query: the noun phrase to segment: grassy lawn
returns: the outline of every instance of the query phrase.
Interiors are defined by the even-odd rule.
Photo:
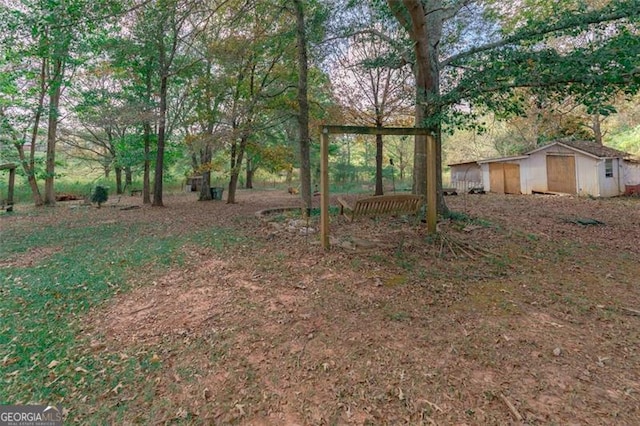
[[[84,334],[85,319],[88,312],[118,294],[128,291],[132,283],[143,287],[171,268],[185,266],[184,252],[180,249],[187,243],[220,252],[242,240],[233,230],[215,228],[195,231],[189,234],[174,235],[169,226],[140,222],[134,224],[92,223],[92,218],[77,214],[49,225],[39,225],[39,220],[50,223],[51,212],[45,211],[25,217],[29,224],[13,227],[3,225],[0,259],[8,265],[0,269],[0,371],[0,403],[7,404],[61,402],[68,409],[91,406],[91,411],[101,412],[101,401],[124,386],[145,382],[152,371],[159,367],[151,355],[130,352],[125,348],[119,353],[100,352],[99,335]],[[118,410],[125,413],[127,403],[118,405]]]

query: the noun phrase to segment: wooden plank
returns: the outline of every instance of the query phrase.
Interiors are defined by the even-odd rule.
[[[504,163],[504,192],[507,194],[521,194],[520,173],[520,168],[519,164],[509,163]]]
[[[422,198],[423,197],[411,194],[397,194],[393,195],[388,195],[368,197],[357,200],[352,208],[347,201],[338,197],[338,202],[341,206],[341,211],[348,220],[353,220],[358,217],[363,216],[372,216],[388,214],[417,214]]]
[[[563,155],[549,155],[546,157],[547,171],[547,186],[548,191],[572,194],[577,194],[575,157]]]
[[[489,163],[490,185],[490,192],[494,193],[503,194],[505,193],[504,176],[504,167],[503,163]]]
[[[0,164],[0,170],[11,170],[16,168],[17,167],[15,164],[11,163],[6,163],[4,164]]]

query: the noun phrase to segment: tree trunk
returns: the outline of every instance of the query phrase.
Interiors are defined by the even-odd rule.
[[[151,185],[150,181],[151,165],[151,136],[152,130],[150,112],[152,96],[152,79],[151,68],[148,64],[146,68],[145,81],[145,96],[146,104],[145,119],[143,124],[144,154],[143,190],[143,204],[151,204]]]
[[[211,174],[210,167],[205,167],[201,177],[203,177],[201,187],[199,198],[200,201],[212,200],[211,191],[210,192],[211,184]],[[209,166],[211,162],[212,153],[212,149],[208,142],[200,151],[201,160],[200,164],[204,166]]]
[[[239,144],[235,143],[232,146],[231,169],[231,176],[228,190],[227,203],[232,204],[236,202],[235,198],[237,186],[244,155],[248,141],[248,136],[243,134]]]
[[[245,188],[248,189],[253,189],[253,177],[254,173],[253,164],[251,158],[247,158],[246,165],[246,177]]]
[[[151,204],[151,199],[150,195],[151,189],[150,181],[151,163],[150,157],[151,155],[150,151],[151,137],[151,126],[149,122],[145,120],[144,126],[144,136],[143,134],[144,142],[144,161],[143,184],[143,204]]]
[[[594,140],[597,144],[602,145],[603,145],[603,135],[602,131],[601,126],[600,114],[596,113],[592,115],[592,129],[594,133]]]
[[[32,196],[35,204],[35,206],[42,206],[43,202],[36,179],[35,174],[34,166],[34,162],[27,160],[24,151],[24,146],[15,141],[15,143],[21,164],[26,175],[27,176],[29,185],[32,192]]]
[[[244,185],[245,189],[253,189],[253,174],[254,176],[256,170],[253,166],[253,162],[251,158],[247,157],[247,166],[246,181]]]
[[[131,188],[132,184],[132,172],[130,167],[128,166],[127,165],[124,169],[125,175],[125,186]]]
[[[312,201],[311,186],[309,120],[308,89],[308,71],[307,40],[303,7],[302,0],[293,0],[295,8],[297,28],[296,32],[298,52],[298,104],[299,108],[298,119],[299,133],[300,167],[301,196],[307,211],[311,209]]]
[[[436,174],[438,197],[438,211],[442,213],[446,210],[442,189],[441,142],[441,127],[428,118],[435,116],[438,112],[434,104],[439,94],[438,45],[442,36],[443,19],[440,12],[442,8],[442,0],[430,0],[428,14],[425,10],[421,1],[409,0],[401,0],[410,18],[409,21],[396,0],[387,0],[398,21],[404,24],[414,44],[414,50],[416,57],[414,72],[416,79],[416,100],[415,123],[419,127],[427,126],[432,132],[436,141]],[[426,198],[427,187],[426,180],[427,175],[426,164],[426,136],[416,136],[414,154],[413,193],[422,195]]]
[[[164,160],[166,121],[168,86],[168,77],[163,69],[160,84],[160,99],[158,125],[157,147],[157,151],[154,178],[154,182],[153,201],[152,206],[163,207],[163,178]]]
[[[43,109],[44,101],[46,94],[46,78],[47,60],[43,58],[40,71],[40,89],[37,108],[35,115],[31,136],[29,159],[27,160],[24,150],[24,145],[19,141],[14,138],[14,143],[18,151],[20,161],[26,174],[31,191],[33,200],[36,207],[42,206],[44,204],[37,182],[35,174],[35,157],[37,138]]]
[[[49,108],[48,121],[47,142],[45,187],[44,204],[51,206],[56,204],[54,183],[55,177],[55,156],[60,99],[62,86],[63,72],[63,62],[60,57],[55,59],[54,76],[51,82],[51,86],[49,90]]]
[[[116,193],[119,195],[123,193],[122,180],[122,167],[118,166],[115,167],[116,185]]]

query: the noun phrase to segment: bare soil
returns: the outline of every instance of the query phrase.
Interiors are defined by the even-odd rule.
[[[94,220],[127,222],[156,221],[182,233],[209,227],[233,228],[247,236],[247,240],[221,253],[194,244],[183,247],[188,262],[149,283],[142,272],[131,290],[91,313],[85,330],[104,351],[144,351],[160,366],[149,380],[154,390],[151,398],[135,388],[123,389],[108,398],[139,402],[140,411],[127,413],[132,423],[145,421],[151,403],[156,423],[184,422],[206,424],[289,425],[352,424],[574,424],[578,425],[640,424],[640,198],[599,200],[559,196],[462,195],[447,198],[448,207],[475,220],[440,222],[440,237],[427,236],[425,224],[404,218],[364,218],[352,223],[333,216],[331,224],[332,250],[323,252],[317,234],[305,235],[281,213],[258,218],[255,213],[263,209],[299,205],[298,199],[282,191],[239,191],[239,203],[231,206],[221,201],[197,202],[191,193],[167,197],[165,208],[120,209],[140,205],[138,197],[122,197],[116,205],[88,211]],[[595,219],[602,224],[582,225],[583,219]],[[317,217],[304,226],[317,227]]]

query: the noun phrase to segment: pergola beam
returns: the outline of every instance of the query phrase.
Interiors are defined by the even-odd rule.
[[[431,130],[424,128],[389,127],[376,127],[354,126],[323,125],[325,126],[321,126],[322,133],[335,134],[348,134],[389,135],[403,136],[406,135],[431,135]]]
[[[399,136],[414,135],[425,135],[427,156],[426,160],[427,180],[427,228],[429,234],[435,234],[437,222],[437,182],[436,143],[434,137],[429,129],[423,128],[379,127],[351,126],[321,125],[321,145],[320,149],[321,159],[320,169],[321,173],[321,211],[320,234],[322,247],[326,250],[330,248],[329,237],[329,174],[328,170],[329,134],[395,135]]]

